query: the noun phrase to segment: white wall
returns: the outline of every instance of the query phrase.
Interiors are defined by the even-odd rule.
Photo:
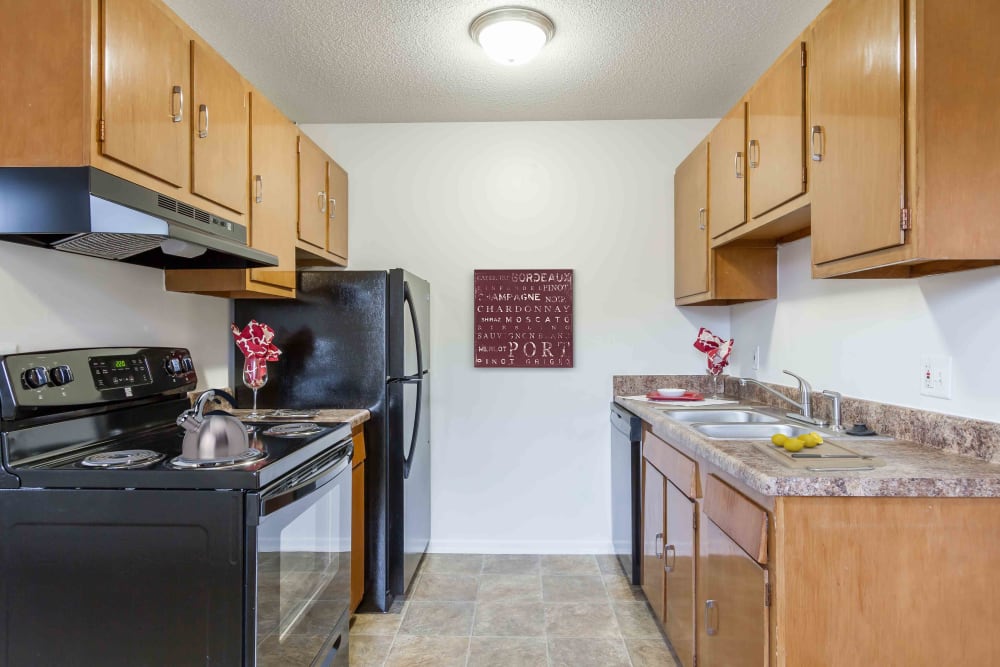
[[[778,300],[732,307],[732,328],[737,344],[734,353],[734,373],[752,374],[752,348],[759,343],[762,351],[761,379],[791,386],[796,382],[780,372],[783,368],[801,374],[818,389],[830,388],[855,397],[1000,422],[1000,401],[995,382],[1000,373],[1000,357],[994,349],[1000,336],[1000,267],[906,280],[812,280],[810,276],[810,247],[808,238],[779,247]],[[921,355],[945,355],[953,358],[953,392],[951,400],[920,395]]]
[[[201,388],[228,384],[229,300],[171,293],[164,290],[161,270],[0,242],[0,352],[27,351],[94,346],[180,346],[189,348],[196,363]]]
[[[677,164],[711,128],[713,120],[666,121],[353,125],[306,126],[306,131],[350,173],[351,269],[403,267],[429,280],[432,287],[432,551],[485,552],[607,552],[610,547],[610,514],[608,405],[614,373],[702,372],[703,358],[690,346],[700,324],[728,333],[728,310],[719,308],[681,312],[672,306],[672,175]],[[473,364],[473,269],[562,268],[575,269],[574,369],[474,369]]]

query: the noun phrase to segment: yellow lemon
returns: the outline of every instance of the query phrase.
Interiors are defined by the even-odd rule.
[[[790,452],[797,452],[802,450],[805,446],[805,441],[799,437],[787,439],[783,445],[786,450]]]
[[[788,439],[786,435],[779,433],[777,433],[771,436],[771,441],[773,445],[781,448]]]
[[[822,438],[817,432],[812,432],[804,435],[799,436],[804,442],[806,447],[810,448],[814,447],[823,442]]]

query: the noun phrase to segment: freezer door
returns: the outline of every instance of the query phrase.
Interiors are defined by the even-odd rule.
[[[405,592],[428,545],[430,536],[430,460],[429,413],[430,397],[429,376],[429,284],[418,277],[398,269],[390,272],[390,370],[398,374],[390,378],[390,405],[399,409],[390,411],[390,429],[393,433],[389,456],[398,457],[390,463],[390,497],[390,508],[397,507],[402,516],[402,522],[394,522],[390,516],[390,542],[395,541],[397,548],[389,553],[401,554],[401,560],[390,564],[390,576],[394,581],[393,592],[399,594]],[[394,476],[393,469],[400,471]]]

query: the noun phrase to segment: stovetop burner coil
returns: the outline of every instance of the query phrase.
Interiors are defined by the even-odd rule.
[[[135,450],[125,450],[99,453],[88,456],[81,462],[83,466],[100,469],[124,469],[145,467],[156,463],[164,459],[165,455],[151,450],[137,449]]]
[[[246,466],[266,458],[266,452],[256,448],[252,448],[232,457],[209,458],[199,459],[191,459],[180,456],[174,457],[169,463],[171,467],[182,469],[217,469],[236,468]]]
[[[295,423],[281,424],[269,428],[263,432],[264,435],[280,437],[307,437],[321,432],[323,428],[314,423],[300,422]]]

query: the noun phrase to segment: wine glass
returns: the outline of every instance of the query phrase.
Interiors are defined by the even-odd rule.
[[[723,359],[717,355],[710,353],[708,359],[708,367],[707,372],[710,378],[709,382],[710,394],[709,398],[718,399],[723,398],[725,387],[725,375],[723,372],[726,365]]]
[[[268,379],[267,364],[266,359],[255,356],[249,356],[245,358],[243,369],[242,379],[245,386],[253,391],[253,408],[246,418],[255,419],[263,417],[263,414],[257,412],[257,391],[266,384]]]

